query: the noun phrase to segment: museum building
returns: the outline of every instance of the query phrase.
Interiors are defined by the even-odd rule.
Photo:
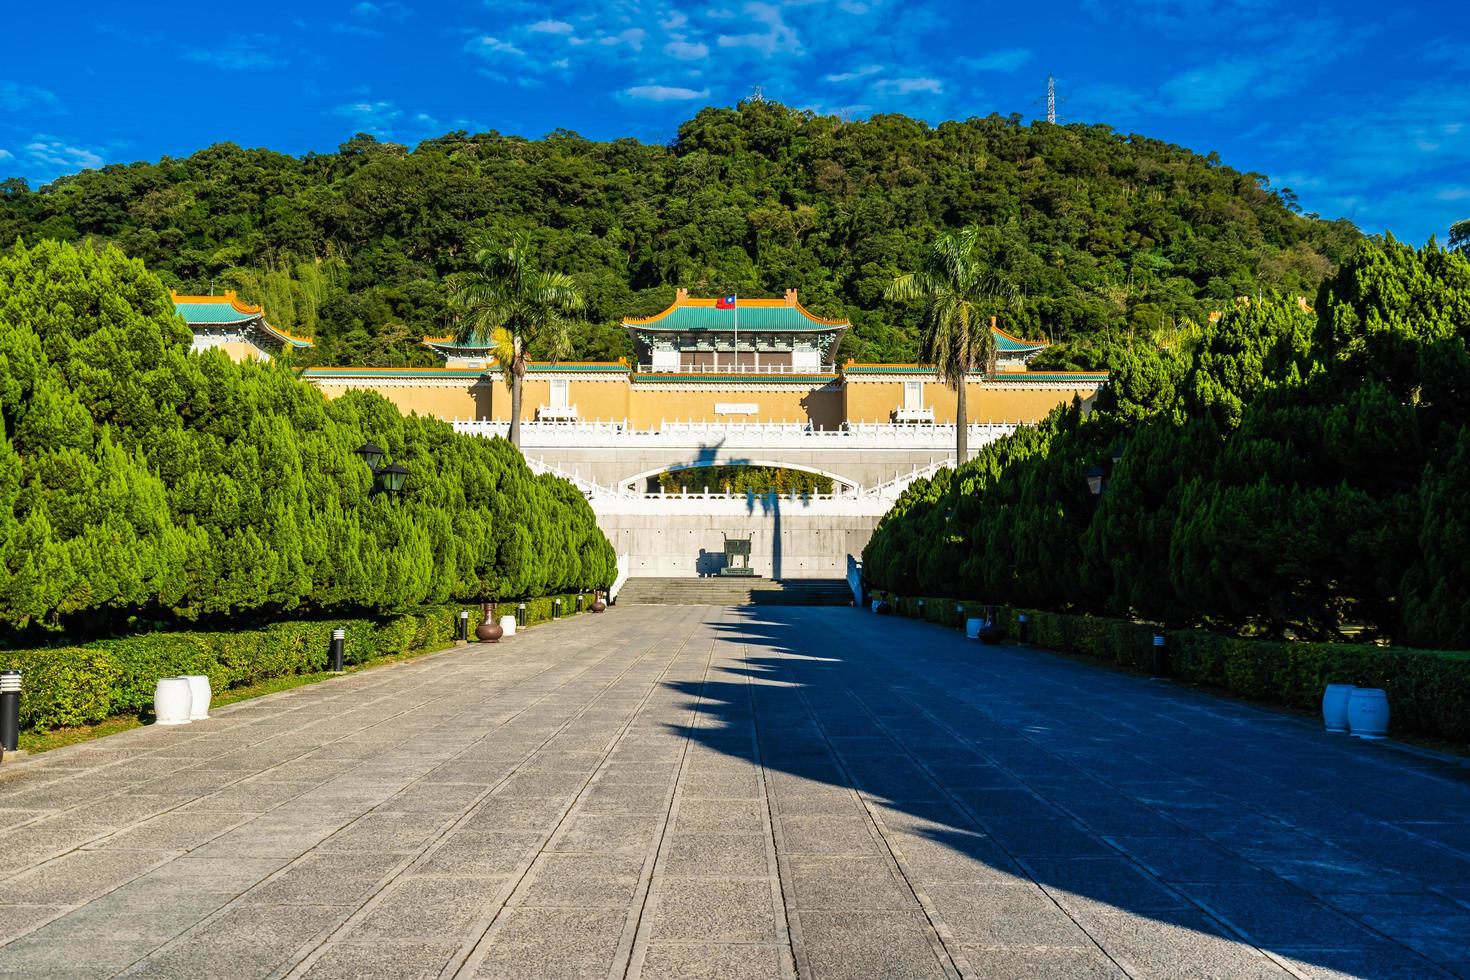
[[[694,298],[681,288],[668,308],[652,317],[624,319],[635,351],[633,361],[532,363],[523,385],[523,419],[554,422],[615,421],[640,429],[656,429],[669,422],[794,423],[828,431],[868,423],[924,425],[955,422],[956,394],[925,364],[836,364],[837,347],[851,323],[817,317],[801,306],[794,288],[780,298]],[[511,398],[485,341],[425,337],[423,342],[443,359],[443,366],[428,368],[319,367],[306,369],[302,376],[330,398],[358,388],[377,392],[404,410],[449,420],[506,420]],[[991,321],[997,354],[995,370],[967,377],[967,407],[970,423],[1036,422],[1073,397],[1089,403],[1107,379],[1107,373],[1031,371],[1027,362],[1049,344],[1013,336]],[[221,296],[173,296],[175,306],[193,331],[195,350],[222,348],[234,359],[268,359],[312,344],[270,326],[261,307],[244,304],[232,290]]]

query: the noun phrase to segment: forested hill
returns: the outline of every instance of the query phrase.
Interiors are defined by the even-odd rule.
[[[446,329],[442,276],[460,266],[474,237],[528,229],[549,265],[577,275],[588,298],[588,323],[579,329],[578,357],[610,357],[627,352],[619,318],[663,309],[677,284],[704,294],[778,295],[792,285],[817,314],[850,316],[856,326],[840,355],[865,360],[911,360],[917,347],[912,312],[884,302],[883,286],[914,264],[936,230],[976,221],[985,226],[995,263],[1009,270],[1025,293],[1024,310],[1006,318],[1021,333],[1074,342],[1053,361],[1092,367],[1101,356],[1092,338],[1150,337],[1187,319],[1196,322],[1235,296],[1275,290],[1309,295],[1359,235],[1351,225],[1298,214],[1290,193],[1183,148],[1095,125],[1055,125],[994,116],[932,126],[897,114],[851,122],[748,101],[735,109],[706,108],[682,126],[669,146],[590,141],[565,131],[540,139],[455,133],[408,148],[359,135],[335,152],[302,157],[220,143],[184,159],[108,166],[31,190],[20,180],[0,183],[0,241],[99,238],[114,242],[185,292],[238,288],[279,326],[318,338],[308,362],[391,366],[427,360],[417,338]]]

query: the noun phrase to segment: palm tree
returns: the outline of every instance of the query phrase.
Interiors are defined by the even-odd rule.
[[[897,276],[884,293],[891,300],[923,302],[921,359],[935,367],[941,381],[957,392],[956,468],[968,460],[967,434],[966,375],[982,367],[988,372],[994,369],[995,346],[990,327],[991,311],[1002,305],[1015,306],[1020,295],[1013,282],[1002,271],[985,266],[980,257],[980,228],[974,225],[938,236],[925,254],[920,271]]]
[[[510,442],[519,448],[523,381],[528,367],[528,350],[534,345],[546,351],[553,362],[570,352],[569,315],[584,308],[584,298],[569,274],[538,270],[531,256],[528,236],[519,233],[506,245],[484,242],[474,249],[471,269],[447,276],[450,305],[459,311],[457,341],[488,337],[511,395]]]

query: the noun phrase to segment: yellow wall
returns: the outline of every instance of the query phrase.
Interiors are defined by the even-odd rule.
[[[634,426],[640,428],[657,427],[661,421],[744,422],[811,422],[824,428],[835,429],[841,425],[841,391],[795,384],[778,390],[753,390],[731,383],[711,383],[707,389],[700,391],[672,390],[651,390],[648,385],[633,385],[630,392],[628,417]],[[756,415],[717,414],[715,406],[721,403],[755,404],[759,409]]]
[[[1095,395],[1097,389],[1091,385],[1068,389],[1029,389],[1022,386],[980,389],[979,385],[971,385],[967,391],[967,412],[970,422],[1036,422],[1044,418],[1059,405],[1070,403],[1074,396],[1080,397],[1086,405]]]
[[[270,360],[270,355],[254,344],[247,341],[226,341],[213,345],[210,349],[216,349],[224,351],[234,362],[241,363],[247,360]]]
[[[1075,394],[1087,401],[1097,389],[1092,384],[1080,385],[1076,389],[1033,388],[1014,382],[986,386],[978,381],[966,384],[968,422],[1033,422],[1041,420],[1058,405],[1070,402]],[[889,422],[894,411],[903,405],[903,380],[899,377],[892,380],[849,382],[845,387],[845,408],[847,420],[854,422]],[[922,399],[924,407],[933,409],[935,423],[952,423],[956,420],[957,394],[943,383],[930,379],[923,382]]]
[[[467,383],[464,387],[412,387],[389,385],[374,385],[370,381],[350,382],[328,380],[316,381],[317,385],[328,398],[335,398],[352,389],[374,390],[405,413],[415,412],[421,415],[449,420],[458,419],[474,419],[486,417],[489,411],[488,386],[473,387]]]
[[[878,380],[849,382],[842,387],[794,384],[774,390],[754,390],[737,384],[712,382],[702,390],[663,390],[621,379],[597,381],[573,378],[569,386],[569,403],[577,407],[579,419],[628,420],[638,428],[656,427],[662,420],[809,423],[824,429],[838,429],[843,422],[888,422],[903,400],[903,378]],[[315,381],[327,397],[337,397],[353,387],[377,391],[403,411],[449,419],[509,419],[511,393],[499,379],[493,377],[449,387],[420,387],[373,383],[372,379],[325,379]],[[1045,417],[1052,409],[1078,395],[1086,402],[1097,392],[1091,384],[1066,389],[1029,387],[1017,382],[988,385],[973,381],[967,387],[967,409],[970,422],[1035,422]],[[951,423],[955,420],[956,394],[940,382],[924,380],[923,405],[934,410],[934,422]],[[533,420],[539,407],[550,403],[549,379],[531,376],[524,382],[522,419]],[[716,414],[716,403],[756,404],[757,415]]]
[[[628,382],[622,376],[612,380],[592,380],[572,377],[568,387],[568,404],[577,407],[579,418],[583,420],[622,420],[628,417]],[[529,374],[523,382],[522,420],[534,420],[539,406],[550,404],[550,379]],[[510,416],[511,394],[509,389],[498,376],[486,381],[487,393],[483,417],[506,422]]]

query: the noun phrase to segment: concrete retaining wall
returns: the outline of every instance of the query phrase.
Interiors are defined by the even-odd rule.
[[[752,537],[751,565],[759,575],[771,578],[842,578],[847,574],[846,556],[860,554],[892,501],[877,499],[811,501],[738,497],[727,500],[669,498],[665,500],[593,501],[599,524],[619,554],[629,554],[631,577],[714,575],[724,563],[724,534],[734,537]]]

